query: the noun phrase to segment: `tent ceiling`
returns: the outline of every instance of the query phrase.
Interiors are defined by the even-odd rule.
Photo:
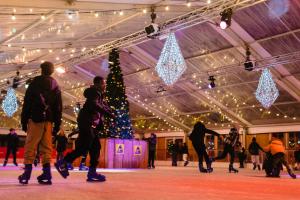
[[[234,12],[232,27],[224,31],[210,23],[202,23],[179,31],[175,33],[188,67],[180,80],[174,85],[169,87],[165,86],[155,71],[155,66],[164,43],[165,39],[148,40],[135,46],[122,48],[120,59],[126,85],[128,97],[131,102],[130,111],[136,130],[142,131],[153,130],[174,130],[176,126],[181,129],[192,126],[195,121],[200,120],[212,127],[221,128],[234,123],[250,126],[279,123],[300,123],[300,117],[300,61],[289,60],[289,63],[272,67],[272,73],[280,93],[279,97],[271,108],[267,110],[262,108],[254,95],[260,75],[260,71],[249,72],[244,70],[241,64],[245,59],[245,42],[249,43],[254,60],[291,53],[300,52],[300,3],[296,0],[290,0],[288,9],[280,16],[272,10],[272,1],[262,3]],[[37,69],[41,61],[46,60],[57,62],[65,58],[73,57],[98,46],[141,30],[150,23],[149,13],[144,14],[139,10],[125,10],[123,15],[110,13],[106,14],[100,12],[97,18],[94,13],[75,13],[70,20],[67,12],[60,9],[35,8],[33,4],[32,16],[29,9],[30,1],[25,1],[26,7],[20,6],[16,8],[16,20],[11,20],[11,15],[14,11],[12,7],[6,7],[0,3],[0,14],[0,20],[5,23],[0,24],[1,36],[0,71],[1,87],[6,87],[4,83],[5,78],[13,77],[18,68],[23,75]],[[61,75],[55,74],[64,93],[65,114],[75,117],[73,109],[75,103],[84,101],[82,94],[83,89],[91,84],[92,76],[97,75],[107,76],[108,71],[103,64],[108,55],[104,55],[80,64],[69,67],[67,73]],[[199,7],[188,8],[184,5],[186,1],[129,1],[121,1],[126,5],[134,5],[138,3],[143,5],[158,4],[176,5],[168,11],[161,9],[157,11],[158,24]],[[217,87],[213,89],[207,89],[209,75],[215,75]],[[90,0],[89,3],[117,3],[120,1],[112,1]],[[77,6],[82,6],[82,0],[77,2]],[[24,88],[19,88],[20,93],[24,92]],[[46,19],[41,19],[41,15],[45,15]],[[213,23],[220,19],[211,19]],[[167,91],[160,91],[163,87]],[[13,0],[11,4],[18,1]]]

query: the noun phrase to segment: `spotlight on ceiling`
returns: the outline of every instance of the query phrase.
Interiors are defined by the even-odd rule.
[[[233,12],[231,8],[227,8],[229,9],[226,9],[220,13],[221,17],[220,27],[221,29],[225,29],[231,25],[231,20]]]
[[[155,37],[159,35],[159,33],[158,33],[160,29],[159,25],[155,23],[156,16],[155,9],[153,6],[151,9],[151,24],[149,26],[145,27],[145,30],[147,34],[147,37],[154,39]]]
[[[213,89],[211,88],[215,88],[215,86],[216,86],[214,81],[217,80],[213,77],[215,76],[209,76],[209,79],[208,79],[210,82],[208,86],[208,88]]]
[[[56,68],[55,67],[55,71],[59,74],[62,74],[66,72],[65,68],[61,66],[60,66]]]
[[[252,71],[254,69],[254,65],[250,58],[251,54],[251,53],[250,49],[248,45],[246,45],[246,59],[244,63],[244,66],[245,70],[250,71]]]

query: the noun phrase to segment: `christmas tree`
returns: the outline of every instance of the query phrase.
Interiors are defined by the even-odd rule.
[[[125,92],[125,88],[123,79],[123,75],[120,66],[119,56],[119,52],[117,49],[113,49],[109,54],[109,66],[110,72],[107,77],[106,88],[106,96],[107,102],[113,111],[116,117],[113,120],[107,117],[106,121],[110,120],[110,122],[105,125],[106,134],[112,137],[118,137],[124,139],[132,139],[133,135],[132,126],[129,114],[129,104]]]

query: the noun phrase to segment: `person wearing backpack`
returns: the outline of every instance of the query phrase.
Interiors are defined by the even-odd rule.
[[[254,137],[253,137],[251,142],[248,148],[249,153],[251,154],[251,160],[253,164],[253,170],[255,170],[257,166],[258,170],[261,170],[260,162],[259,157],[259,150],[263,151],[262,147],[260,147],[260,145],[256,142],[256,138]]]
[[[23,174],[18,177],[20,184],[27,184],[31,176],[32,169],[32,165],[34,162],[36,154],[37,146],[39,146],[40,154],[42,155],[43,173],[36,178],[40,184],[52,184],[51,179],[52,179],[50,167],[52,150],[52,135],[55,136],[60,129],[62,114],[62,102],[61,91],[55,79],[51,77],[51,76],[54,71],[54,65],[50,62],[45,62],[40,65],[41,69],[41,75],[34,78],[26,91],[21,116],[22,129],[27,133],[24,150],[24,164],[25,166]]]

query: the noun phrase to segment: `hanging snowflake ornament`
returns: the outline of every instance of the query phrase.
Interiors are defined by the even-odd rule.
[[[8,117],[12,117],[13,115],[18,109],[17,97],[14,89],[13,88],[9,88],[7,92],[7,94],[4,99],[2,103],[2,108],[5,113]]]
[[[185,61],[178,44],[174,33],[170,33],[165,43],[162,51],[157,64],[156,66],[156,70],[160,78],[164,81],[166,85],[171,85],[175,83],[180,77],[184,72],[186,69],[186,65]]]
[[[268,109],[275,101],[278,97],[279,96],[279,92],[273,79],[272,80],[272,75],[269,69],[265,68],[262,72],[257,89],[255,95],[257,100],[261,103],[264,108]]]

